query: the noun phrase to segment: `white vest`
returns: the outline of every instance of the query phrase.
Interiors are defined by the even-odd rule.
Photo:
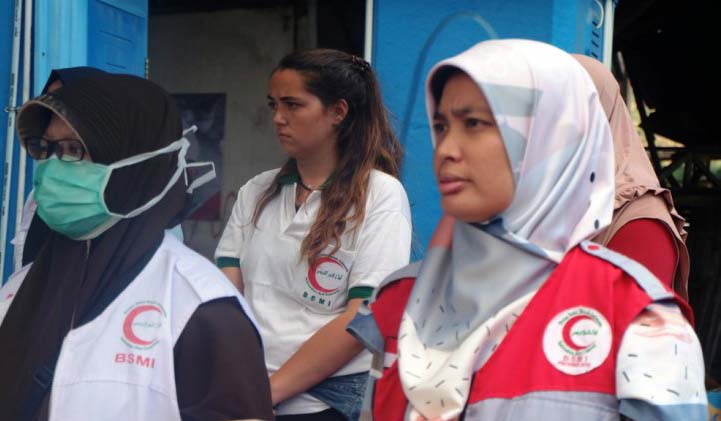
[[[166,234],[159,249],[134,281],[93,321],[69,332],[63,342],[52,383],[49,421],[118,420],[180,420],[174,373],[174,346],[188,321],[199,305],[215,299],[236,296],[250,319],[254,320],[242,297],[219,270],[204,258],[186,247],[175,238]],[[29,266],[17,272],[0,291],[0,324],[4,317],[12,297],[19,288]]]

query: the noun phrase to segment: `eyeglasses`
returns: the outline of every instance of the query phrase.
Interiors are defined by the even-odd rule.
[[[81,161],[85,155],[86,151],[81,141],[73,139],[50,140],[40,137],[29,137],[23,140],[24,145],[30,157],[36,160],[42,160],[47,159],[54,154],[62,161],[71,162]]]

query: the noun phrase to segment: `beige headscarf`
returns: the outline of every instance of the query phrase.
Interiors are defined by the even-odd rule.
[[[636,219],[655,219],[665,224],[674,237],[678,254],[678,259],[674,281],[674,290],[684,298],[688,299],[687,286],[689,271],[689,257],[685,243],[686,233],[683,227],[684,220],[675,209],[670,191],[661,187],[647,154],[642,145],[629,112],[621,95],[619,85],[611,73],[598,61],[584,55],[573,55],[588,72],[596,86],[601,104],[608,118],[614,142],[616,187],[613,219],[610,225],[593,239],[606,246],[622,226]]]

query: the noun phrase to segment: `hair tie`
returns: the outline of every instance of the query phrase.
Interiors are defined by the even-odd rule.
[[[357,67],[359,71],[363,72],[367,72],[370,71],[370,65],[367,61],[362,58],[355,55],[351,55],[351,60],[353,64],[353,65]]]

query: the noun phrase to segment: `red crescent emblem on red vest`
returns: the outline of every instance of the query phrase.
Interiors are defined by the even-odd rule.
[[[579,322],[583,320],[593,320],[592,318],[586,315],[578,315],[568,320],[563,327],[562,332],[562,338],[567,346],[575,351],[580,351],[585,349],[591,345],[581,346],[574,342],[572,337],[571,332],[574,326]]]
[[[585,306],[575,306],[561,311],[549,321],[544,332],[543,341],[543,350],[547,360],[553,367],[566,374],[573,375],[582,375],[602,365],[607,358],[612,348],[613,334],[609,323],[601,312],[591,307]]]

